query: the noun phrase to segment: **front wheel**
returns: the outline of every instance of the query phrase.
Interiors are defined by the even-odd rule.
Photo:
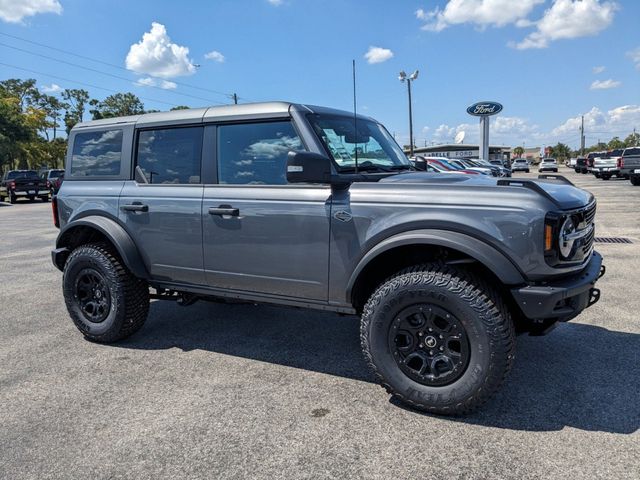
[[[63,277],[63,293],[68,311],[74,323],[84,336],[92,340],[106,343],[115,341],[128,337],[140,329],[146,320],[149,308],[149,293],[147,284],[130,273],[110,246],[103,243],[95,243],[81,246],[73,250],[66,262]]]
[[[499,388],[511,367],[515,349],[515,330],[508,310],[497,292],[481,279],[467,272],[438,264],[429,264],[411,268],[390,279],[377,289],[365,306],[361,322],[361,343],[367,361],[383,387],[396,398],[414,408],[440,414],[466,414],[478,408]]]

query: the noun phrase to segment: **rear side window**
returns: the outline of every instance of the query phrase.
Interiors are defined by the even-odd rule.
[[[87,132],[76,134],[73,147],[71,163],[71,169],[70,176],[75,177],[114,176],[119,176],[122,152],[123,132],[119,129],[110,130]]]
[[[145,175],[148,183],[155,184],[201,184],[201,159],[203,132],[203,127],[186,127],[184,128],[174,128],[150,130],[144,130],[139,132],[137,151],[137,164]]]
[[[302,143],[291,123],[287,121],[280,122],[252,123],[218,126],[218,179],[220,184],[241,184],[274,185],[287,184],[286,175],[286,167],[287,155],[289,151],[302,149]]]
[[[631,156],[640,155],[640,148],[628,148],[624,150],[624,156]]]

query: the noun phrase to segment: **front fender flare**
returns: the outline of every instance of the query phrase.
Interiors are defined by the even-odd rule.
[[[135,277],[146,279],[149,278],[148,272],[138,249],[133,240],[123,227],[115,221],[106,217],[97,215],[89,215],[73,221],[63,227],[58,236],[56,242],[56,250],[65,248],[72,244],[74,229],[81,227],[85,227],[93,229],[104,235],[113,245],[127,267]],[[61,269],[62,266],[56,263],[56,266]]]
[[[453,231],[433,229],[422,229],[397,234],[387,238],[369,250],[361,259],[352,273],[347,286],[347,301],[351,299],[353,288],[360,274],[369,263],[379,255],[393,248],[402,246],[420,244],[450,248],[461,252],[476,260],[490,270],[504,285],[520,285],[525,283],[525,278],[520,270],[501,252],[494,247],[481,240],[465,234]]]

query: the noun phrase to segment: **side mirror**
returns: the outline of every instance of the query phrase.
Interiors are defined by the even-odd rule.
[[[330,159],[323,155],[307,151],[297,152],[292,151],[288,153],[286,175],[288,183],[331,183],[332,172]]]

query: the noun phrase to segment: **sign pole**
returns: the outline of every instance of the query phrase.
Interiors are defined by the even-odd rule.
[[[487,101],[476,103],[467,108],[467,113],[471,115],[480,117],[480,135],[479,150],[478,154],[479,158],[489,162],[489,117],[497,114],[502,111],[503,107],[502,105],[496,102]]]

